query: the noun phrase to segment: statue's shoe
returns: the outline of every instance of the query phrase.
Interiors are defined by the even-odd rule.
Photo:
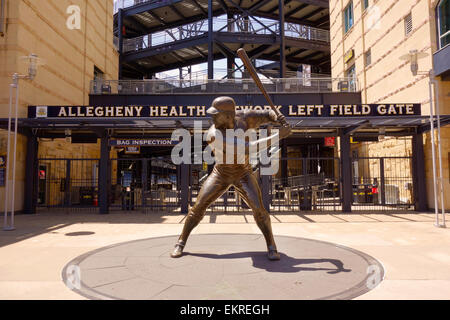
[[[173,258],[177,258],[182,256],[183,250],[185,246],[185,242],[181,240],[179,240],[176,244],[171,254],[172,259]]]
[[[268,259],[272,261],[280,260],[280,255],[277,250],[276,247],[272,246],[269,246],[268,249]]]

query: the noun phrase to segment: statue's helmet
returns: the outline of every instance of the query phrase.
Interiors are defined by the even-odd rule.
[[[211,115],[217,114],[223,112],[231,112],[235,113],[235,109],[236,105],[234,99],[230,97],[223,96],[215,99],[212,103],[211,107],[207,109],[207,113]]]

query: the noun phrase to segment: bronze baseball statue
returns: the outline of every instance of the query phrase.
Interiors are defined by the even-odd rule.
[[[198,195],[195,205],[189,211],[182,232],[170,256],[175,258],[181,256],[191,231],[198,225],[204,216],[207,209],[211,204],[232,186],[252,210],[256,223],[264,235],[267,246],[269,260],[279,260],[280,258],[274,239],[271,226],[270,215],[264,207],[260,188],[249,161],[249,155],[247,151],[243,162],[227,163],[216,163],[212,172],[203,184]],[[223,146],[231,143],[236,148],[236,140],[231,141],[225,138],[227,129],[242,129],[244,132],[249,129],[256,129],[262,125],[279,123],[283,124],[279,132],[279,140],[291,135],[291,129],[287,124],[284,116],[275,109],[271,110],[236,110],[235,101],[230,97],[217,97],[206,112],[212,116],[213,124],[208,131],[209,143],[213,143],[216,139],[223,138]],[[216,158],[218,152],[225,158],[226,148],[224,146],[220,151],[214,150]]]

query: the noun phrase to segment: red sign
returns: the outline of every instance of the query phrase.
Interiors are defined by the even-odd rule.
[[[334,147],[335,145],[335,137],[325,137],[324,140],[324,145],[327,147]]]

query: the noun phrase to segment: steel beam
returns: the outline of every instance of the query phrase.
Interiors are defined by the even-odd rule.
[[[110,162],[109,157],[109,140],[108,131],[105,129],[101,138],[99,171],[98,185],[100,214],[105,214],[109,213],[109,185],[108,181],[110,180],[109,175],[110,177],[109,162]]]
[[[175,11],[175,15],[176,13],[180,18],[184,20],[186,17],[172,4],[170,5],[169,6],[174,13]]]
[[[285,78],[286,76],[286,57],[285,53],[286,49],[285,34],[285,25],[284,8],[284,4],[285,0],[278,0],[279,2],[278,8],[279,14],[279,29],[280,35],[279,33],[280,45],[280,70],[279,77],[281,78]]]
[[[181,188],[180,192],[181,196],[181,213],[186,214],[188,213],[189,209],[189,184],[190,172],[190,168],[189,164],[184,164],[183,162],[180,166],[180,171],[181,171],[180,175],[181,181]]]
[[[184,67],[201,63],[203,63],[207,62],[207,58],[201,57],[197,57],[192,59],[186,60],[183,62],[179,62],[156,67],[148,69],[147,71],[153,73],[163,72],[163,71],[175,69],[180,67]],[[223,57],[222,53],[215,53],[214,56],[214,60],[220,59],[223,58]]]
[[[313,10],[313,11],[309,13],[304,16],[300,17],[303,19],[307,19],[306,20],[312,17],[320,12],[324,10],[324,8],[319,8],[315,10]]]
[[[350,126],[346,128],[343,129],[343,134],[347,135],[351,135],[352,134],[356,131],[369,125],[370,123],[370,121],[369,120],[365,120],[356,125]]]
[[[302,4],[300,5],[296,8],[287,13],[286,13],[285,17],[288,18],[300,11],[304,9],[309,6],[306,4]]]
[[[71,160],[66,160],[66,168],[64,186],[64,206],[66,207],[70,207],[71,205]]]
[[[27,131],[27,144],[26,165],[24,201],[24,213],[29,214],[36,214],[36,209],[38,194],[38,147],[39,143],[36,135],[29,128]]]
[[[270,176],[268,175],[261,175],[261,191],[264,196],[263,197],[263,205],[266,210],[270,213],[270,202],[271,204],[270,193],[271,188],[270,181]]]
[[[213,79],[214,77],[214,42],[213,21],[213,4],[212,0],[208,0],[208,79]]]
[[[149,34],[152,34],[161,31],[163,31],[181,26],[192,23],[207,19],[208,15],[207,13],[205,14],[202,13],[191,17],[187,17],[184,19],[180,19],[176,21],[172,22],[165,22],[166,24],[165,25],[161,24],[157,25],[158,26],[146,28],[144,32],[135,35],[137,36],[141,36]],[[217,10],[213,11],[213,16],[216,17],[224,14],[222,9],[219,10]]]
[[[420,133],[416,133],[412,135],[412,154],[413,168],[412,172],[413,176],[413,190],[414,198],[415,210],[421,212],[428,211],[426,183],[425,171],[425,165],[423,143],[423,135]]]
[[[204,44],[208,42],[208,33],[200,36],[190,38],[185,40],[181,40],[174,42],[169,43],[156,46],[136,52],[130,52],[124,55],[123,61],[125,62],[138,60],[140,59],[170,53],[168,52],[179,50]]]
[[[118,78],[119,80],[122,79],[123,65],[123,9],[119,9],[118,14],[118,29],[119,49],[119,59]]]
[[[199,9],[203,12],[203,14],[207,15],[207,13],[203,7],[195,0],[190,0],[191,4],[192,3]],[[209,7],[208,8],[209,10]]]
[[[340,132],[340,146],[341,176],[341,182],[342,204],[342,212],[351,212],[352,196],[353,191],[352,188],[352,181],[351,177],[352,173],[351,167],[350,146],[350,135]]]
[[[142,4],[127,8],[121,10],[124,10],[124,16],[131,16],[147,12],[151,10],[168,6],[173,5],[182,1],[183,0],[161,0],[157,2],[147,2]]]
[[[312,5],[324,8],[329,8],[329,1],[327,0],[294,0],[294,1],[305,4]]]
[[[386,200],[385,181],[385,166],[384,157],[382,157],[379,159],[380,163],[379,167],[380,169],[380,188],[381,204],[384,205],[386,204]]]

